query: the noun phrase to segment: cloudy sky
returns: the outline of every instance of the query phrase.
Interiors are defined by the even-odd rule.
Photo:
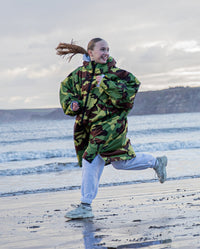
[[[56,55],[55,49],[59,42],[70,42],[72,38],[78,44],[86,48],[89,40],[95,37],[102,37],[109,43],[111,55],[115,58],[118,66],[131,72],[143,83],[139,91],[155,90],[178,86],[200,86],[200,0],[96,0],[0,0],[1,5],[0,12],[0,52],[1,56],[0,65],[0,109],[37,108],[60,107],[58,94],[61,81],[75,68],[82,64],[82,56],[78,56],[69,63],[64,59]]]

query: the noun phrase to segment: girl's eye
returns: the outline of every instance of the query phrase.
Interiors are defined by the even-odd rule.
[[[107,51],[108,53],[109,49],[103,48],[102,48],[101,47],[101,51]]]

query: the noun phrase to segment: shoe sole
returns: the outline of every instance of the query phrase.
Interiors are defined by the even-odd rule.
[[[90,215],[86,215],[82,214],[83,215],[79,214],[81,215],[74,215],[76,214],[73,215],[67,214],[66,213],[64,217],[68,219],[83,219],[92,218],[95,216],[91,213]]]
[[[164,173],[165,177],[165,178],[161,180],[160,179],[160,183],[164,183],[166,181],[167,175],[166,169],[168,161],[167,157],[165,156],[163,156],[164,161],[163,159],[164,167],[165,175]]]

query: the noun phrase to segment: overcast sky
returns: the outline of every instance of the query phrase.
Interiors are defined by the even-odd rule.
[[[78,44],[86,48],[89,40],[95,37],[102,37],[107,41],[110,47],[110,55],[114,57],[117,62],[117,66],[132,72],[142,83],[140,91],[154,90],[178,86],[200,86],[200,0],[96,0],[0,0],[1,5],[0,12],[0,51],[1,55],[0,66],[0,109],[37,108],[60,107],[58,94],[61,81],[73,70],[82,64],[82,55],[78,56],[69,63],[64,59],[56,55],[55,49],[59,42],[70,42],[72,38]]]

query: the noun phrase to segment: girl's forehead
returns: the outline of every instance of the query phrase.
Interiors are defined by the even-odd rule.
[[[100,47],[108,47],[108,43],[104,40],[102,40],[98,42],[95,44],[95,47],[99,48]]]

